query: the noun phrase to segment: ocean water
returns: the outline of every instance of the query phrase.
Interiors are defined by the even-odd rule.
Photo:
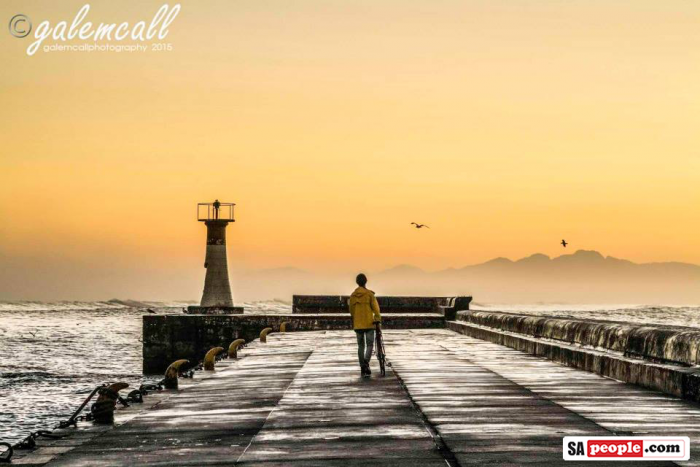
[[[186,303],[151,303],[123,301],[77,302],[45,303],[38,302],[0,303],[0,441],[17,442],[31,432],[55,426],[59,421],[67,419],[94,387],[107,381],[125,381],[135,388],[144,382],[160,381],[162,375],[143,376],[142,371],[141,318],[149,308],[157,313],[179,312]],[[545,304],[525,305],[496,305],[474,304],[473,309],[508,311],[541,315],[577,317],[592,319],[700,327],[700,307],[617,306]],[[245,303],[246,313],[262,313],[275,314],[291,312],[291,304],[279,301]]]

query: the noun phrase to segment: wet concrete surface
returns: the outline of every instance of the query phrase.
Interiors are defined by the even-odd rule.
[[[325,331],[270,334],[267,344],[256,342],[240,351],[241,359],[218,362],[216,372],[198,372],[194,380],[181,380],[181,390],[148,396],[145,406],[118,411],[116,427],[95,427],[83,422],[78,429],[61,430],[70,435],[61,440],[39,442],[42,447],[33,455],[18,459],[17,465],[88,466],[174,465],[261,466],[446,466],[448,460],[457,465],[573,465],[562,460],[562,437],[568,435],[689,435],[692,447],[700,444],[700,405],[564,366],[511,349],[446,330],[428,329],[420,330],[385,330],[387,354],[392,366],[382,378],[374,358],[372,379],[360,378],[357,362],[355,337],[353,331]],[[689,465],[700,464],[700,452],[693,448]]]
[[[356,353],[355,335],[347,332],[329,332],[310,357],[262,428],[239,461],[239,465],[331,465],[341,463],[345,465],[372,465],[445,466],[444,458],[437,452],[436,446],[419,413],[415,410],[394,375],[390,371],[385,378],[377,376],[379,370],[374,361],[374,377],[368,379],[360,376]]]
[[[645,427],[644,431],[623,430],[619,424],[605,422],[605,414],[624,409],[629,417],[633,415],[641,400],[648,398],[672,404],[675,410],[684,411],[695,421],[700,421],[700,406],[695,404],[570,368],[498,345],[443,330],[404,331],[400,336],[390,331],[386,332],[387,351],[394,369],[403,381],[413,399],[462,465],[562,465],[562,437],[567,436],[607,436],[616,434],[642,436],[647,434],[690,436],[693,445],[692,433],[677,426],[654,430],[649,426],[666,417],[665,407],[642,407],[639,425]],[[665,465],[659,461],[647,465]],[[413,341],[414,345],[406,345],[404,341]],[[566,466],[579,464],[566,461]]]

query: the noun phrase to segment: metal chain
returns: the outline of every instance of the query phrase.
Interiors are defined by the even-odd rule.
[[[81,414],[89,402],[97,393],[104,394],[114,393],[108,388],[106,383],[97,387],[93,390],[69,419],[59,422],[55,427],[50,430],[41,430],[31,433],[26,437],[13,445],[5,442],[0,442],[0,447],[3,446],[7,448],[4,452],[0,453],[0,463],[10,463],[15,450],[26,450],[35,449],[37,445],[36,439],[42,437],[52,439],[60,439],[65,436],[53,434],[53,430],[70,427],[71,426],[77,427],[78,421],[92,421],[94,417],[92,413]],[[143,403],[143,397],[147,395],[151,392],[163,390],[163,379],[155,384],[143,384],[137,389],[130,392],[126,398],[120,396],[116,394],[118,401],[125,407],[130,407],[129,402],[134,403]]]

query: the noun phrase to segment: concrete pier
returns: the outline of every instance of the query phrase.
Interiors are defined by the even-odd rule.
[[[168,365],[174,361],[181,358],[197,361],[211,348],[220,346],[226,348],[234,340],[241,338],[248,342],[257,338],[262,330],[269,327],[278,332],[283,322],[288,332],[323,330],[345,330],[353,328],[349,314],[281,315],[248,314],[242,315],[207,315],[147,315],[143,317],[143,371],[148,374],[164,372]],[[441,314],[404,314],[383,315],[383,327],[390,329],[414,329],[445,328],[445,319]]]
[[[173,361],[180,358],[195,360],[204,352],[213,347],[225,347],[233,340],[240,338],[249,341],[257,337],[261,330],[268,327],[277,330],[283,322],[287,323],[287,331],[300,331],[346,329],[352,328],[347,302],[349,297],[338,295],[293,295],[293,313],[284,315],[266,315],[248,314],[236,317],[243,314],[243,308],[220,305],[200,306],[189,306],[186,313],[193,316],[171,315],[144,316],[143,337],[143,367],[146,374],[162,372]],[[381,296],[377,297],[381,309],[385,327],[393,329],[426,328],[445,327],[445,321],[454,319],[459,311],[468,310],[472,298],[468,296],[446,297],[426,297]],[[225,239],[224,226],[208,239],[217,246]],[[206,285],[202,304],[210,291],[212,297],[218,297],[217,289]],[[229,282],[214,275],[208,285],[218,281],[227,287]],[[225,292],[218,303],[228,303]],[[221,259],[220,264],[225,264],[225,253]],[[211,277],[208,270],[207,281]]]
[[[562,465],[562,437],[568,435],[672,435],[691,437],[691,460],[683,465],[700,465],[700,405],[565,366],[532,355],[446,329],[385,330],[387,357],[391,364],[386,377],[379,377],[375,359],[372,363],[372,379],[360,378],[352,330],[272,333],[265,344],[256,341],[239,352],[241,359],[218,362],[215,372],[198,372],[194,380],[181,379],[180,390],[147,396],[146,406],[118,410],[114,428],[87,425],[56,431],[67,436],[60,440],[40,440],[40,447],[33,454],[16,459],[18,464],[61,466],[201,465],[242,466],[335,466]],[[647,465],[674,465],[656,462]]]

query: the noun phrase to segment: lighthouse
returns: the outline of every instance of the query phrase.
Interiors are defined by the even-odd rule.
[[[218,199],[211,203],[199,203],[197,207],[197,220],[204,223],[207,228],[207,237],[205,261],[204,266],[206,270],[204,289],[200,306],[188,306],[188,313],[205,314],[239,314],[243,312],[243,308],[234,306],[228,272],[226,238],[226,230],[229,223],[234,222],[234,203],[222,203]]]

